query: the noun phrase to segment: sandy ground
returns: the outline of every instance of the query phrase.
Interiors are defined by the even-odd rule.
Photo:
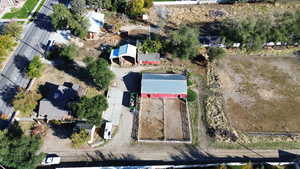
[[[164,104],[162,99],[158,99],[142,98],[141,101],[141,107],[139,119],[140,124],[139,127],[139,138],[142,139],[146,139],[155,140],[164,139]]]
[[[182,140],[183,138],[183,127],[181,113],[181,101],[178,99],[164,99],[165,110],[166,110],[165,114],[165,118],[166,132],[165,131],[166,136],[165,136],[167,140]]]
[[[150,22],[155,25],[162,26],[168,25],[169,26],[174,26],[176,27],[181,24],[192,24],[212,22],[232,17],[237,18],[246,17],[265,16],[283,12],[288,11],[292,12],[300,8],[300,2],[293,2],[291,3],[281,4],[277,6],[271,4],[257,3],[255,4],[241,3],[233,5],[209,4],[201,5],[185,5],[159,6],[155,6],[151,9],[149,14]],[[211,13],[218,11],[224,14],[222,16],[214,17]]]
[[[298,56],[291,54],[290,55],[278,56],[237,56],[231,55],[221,61],[221,65],[219,67],[219,75],[223,89],[226,103],[226,111],[229,119],[233,126],[243,131],[254,132],[265,131],[270,132],[274,131],[279,132],[287,131],[292,132],[299,132],[300,128],[298,124],[300,120],[300,116],[299,112],[300,108],[300,77],[299,60]]]

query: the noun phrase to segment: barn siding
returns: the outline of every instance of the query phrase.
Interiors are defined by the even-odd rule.
[[[177,97],[181,98],[185,98],[188,96],[185,94],[154,94],[142,93],[141,96],[145,98],[179,98]]]

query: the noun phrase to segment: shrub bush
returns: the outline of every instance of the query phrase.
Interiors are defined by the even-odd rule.
[[[42,96],[38,93],[34,91],[29,91],[21,90],[15,97],[13,100],[12,104],[15,110],[21,111],[22,115],[27,116],[31,115],[31,112],[32,114],[34,109],[38,104],[38,100],[40,100]]]
[[[107,89],[114,77],[114,76],[113,72],[107,67],[109,66],[107,61],[105,59],[101,58],[96,61],[88,65],[88,70],[91,76],[92,77],[95,84],[99,89]]]
[[[94,125],[100,125],[101,120],[102,116],[102,112],[106,110],[108,108],[108,104],[106,99],[107,98],[102,95],[98,95],[91,98],[83,97],[82,97],[79,102],[73,103],[71,106],[72,112],[75,113],[78,118],[82,119],[86,119],[89,124]]]
[[[187,96],[187,101],[191,102],[195,101],[197,97],[197,93],[194,91],[190,89],[188,89]]]
[[[141,46],[141,51],[145,53],[154,53],[159,52],[162,47],[162,45],[160,41],[158,40],[152,40],[148,39],[144,41]]]
[[[75,44],[71,44],[62,48],[59,55],[61,55],[59,56],[69,61],[71,61],[76,57],[78,56],[78,50],[76,45]]]
[[[212,61],[216,59],[220,59],[224,57],[225,53],[225,50],[222,48],[215,47],[212,47],[208,48],[208,49],[207,53],[209,57],[210,62],[211,61]]]
[[[28,67],[27,74],[28,77],[32,78],[36,78],[41,76],[44,69],[43,63],[41,61],[39,56],[34,56],[34,57],[30,63]]]
[[[73,148],[74,147],[75,148],[79,148],[88,141],[89,137],[89,133],[87,131],[83,130],[82,130],[78,133],[76,133],[72,134],[71,139]]]
[[[198,55],[198,49],[200,44],[198,38],[199,38],[199,34],[195,29],[185,26],[184,26],[177,30],[173,31],[169,33],[169,37],[170,37],[167,41],[168,46],[169,50],[174,56],[184,59],[191,59]]]

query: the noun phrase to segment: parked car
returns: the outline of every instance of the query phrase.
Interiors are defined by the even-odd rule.
[[[47,155],[42,162],[42,165],[51,165],[60,164],[61,159],[62,158],[55,154],[47,154]]]

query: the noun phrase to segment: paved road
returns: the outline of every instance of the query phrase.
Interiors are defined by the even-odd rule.
[[[43,52],[49,37],[51,29],[51,24],[49,15],[52,11],[52,7],[51,7],[53,3],[57,3],[57,0],[47,0],[41,9],[39,14],[36,20],[26,25],[21,42],[8,62],[2,72],[0,78],[0,113],[12,114],[14,111],[9,102],[16,92],[16,87],[25,87],[29,84],[29,79],[24,75],[24,71],[26,68],[26,66],[29,62],[35,55],[39,55]]]

